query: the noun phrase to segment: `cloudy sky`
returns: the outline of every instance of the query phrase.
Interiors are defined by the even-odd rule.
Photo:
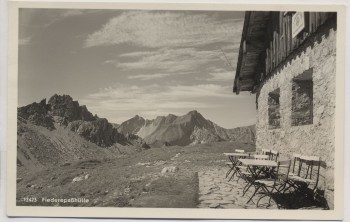
[[[239,96],[231,93],[244,17],[244,12],[180,11],[90,10],[46,9],[20,9],[19,44],[19,107],[58,94],[69,94],[81,104],[86,105],[91,112],[116,123],[121,123],[137,114],[149,119],[168,114],[183,115],[192,110],[198,110],[203,116],[224,127],[229,128],[255,123],[255,96],[243,91]]]

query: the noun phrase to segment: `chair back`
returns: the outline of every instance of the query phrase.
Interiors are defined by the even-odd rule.
[[[314,186],[314,190],[317,186],[319,181],[321,162],[321,158],[317,156],[301,156],[299,157],[300,161],[300,165],[299,174],[300,177],[314,181],[315,185]]]
[[[300,166],[301,164],[300,159],[301,155],[297,153],[293,153],[293,160],[292,173],[299,176],[300,174]]]
[[[269,155],[271,151],[270,149],[262,149],[261,152],[262,155]]]
[[[245,150],[239,149],[235,149],[235,152],[238,153],[245,153]]]
[[[271,150],[269,155],[269,159],[275,161],[277,161],[279,156],[279,151],[273,150]]]
[[[279,154],[279,152],[275,150],[267,149],[262,149],[261,153],[263,154],[261,155],[267,155],[269,160],[272,160],[277,161]]]
[[[287,160],[277,161],[276,178],[277,179],[281,180],[286,181],[288,180],[291,164],[291,159]]]

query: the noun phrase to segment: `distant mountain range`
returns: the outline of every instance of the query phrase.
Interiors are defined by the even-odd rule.
[[[255,126],[241,127],[230,129],[226,129],[217,125],[211,121],[204,118],[200,113],[194,110],[182,116],[178,116],[171,114],[164,116],[160,116],[152,120],[147,120],[137,115],[134,117],[120,124],[117,128],[119,133],[125,134],[134,134],[142,138],[147,144],[156,145],[162,145],[166,146],[171,145],[178,145],[183,146],[193,144],[197,144],[224,141],[236,141],[248,143],[255,143]]]
[[[166,116],[160,116],[152,120],[148,120],[136,115],[136,116],[120,124],[112,124],[106,119],[93,114],[88,110],[86,106],[80,106],[78,101],[74,101],[69,95],[54,95],[47,101],[45,99],[38,103],[37,102],[18,108],[18,148],[18,158],[19,164],[26,162],[31,162],[52,163],[61,159],[80,158],[86,156],[94,156],[99,155],[108,156],[119,153],[113,148],[120,147],[133,147],[139,149],[147,149],[153,147],[170,146],[177,145],[181,146],[222,141],[234,141],[253,144],[255,143],[255,126],[240,127],[232,129],[225,129],[206,119],[198,112],[194,110],[182,116],[178,116],[170,114]],[[100,150],[101,146],[102,147],[108,148],[96,155],[95,150]]]

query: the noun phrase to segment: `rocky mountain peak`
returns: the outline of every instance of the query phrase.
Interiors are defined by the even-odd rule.
[[[200,114],[197,110],[193,110],[189,112],[185,115],[188,116],[191,118],[199,120],[207,120],[202,116],[201,112]]]
[[[193,110],[189,112],[188,111],[188,115],[199,115],[197,114],[201,115],[200,114],[197,110]]]
[[[57,116],[61,117],[65,119],[65,121],[71,122],[72,121],[79,120],[92,121],[96,119],[88,110],[86,106],[80,106],[78,102],[79,101],[73,101],[72,97],[68,95],[58,95],[56,94],[50,98],[48,102],[48,103],[50,107],[50,112],[52,116]]]
[[[69,95],[64,95],[66,94],[60,95],[55,94],[49,99],[48,103],[52,105],[61,103],[65,103],[72,102],[73,100],[73,98]]]
[[[144,118],[139,116],[140,115],[135,115],[132,119],[136,121],[140,121],[144,120]]]
[[[193,126],[196,126],[200,128],[205,127],[205,128],[210,127],[211,127],[210,124],[211,122],[205,119],[198,111],[194,110],[193,110],[184,115],[185,116],[181,116],[175,121],[180,124],[181,124],[185,123],[190,124]]]
[[[18,116],[30,121],[36,125],[52,128],[54,126],[50,123],[49,119],[53,121],[59,122],[61,124],[66,125],[70,122],[77,120],[92,121],[96,119],[88,110],[86,106],[80,106],[78,101],[73,101],[72,97],[68,95],[60,95],[54,94],[47,103],[45,98],[39,102],[40,103],[35,102],[26,106],[20,107],[18,109]]]
[[[65,126],[70,130],[75,132],[89,141],[103,147],[110,146],[116,142],[123,143],[128,142],[124,135],[120,134],[107,119],[95,116],[89,111],[85,105],[80,106],[78,101],[74,101],[72,97],[68,95],[60,95],[54,94],[49,100],[47,104],[45,98],[38,103],[35,102],[26,106],[18,108],[18,117],[28,121],[36,125],[45,127],[49,129],[55,129],[54,123]]]
[[[18,108],[18,117],[27,120],[33,124],[43,126],[49,129],[54,129],[54,126],[52,117],[48,114],[48,106],[46,103],[46,99],[44,99],[37,103],[35,102],[26,106],[25,106]]]
[[[118,126],[118,132],[119,132],[125,135],[128,134],[135,134],[140,128],[141,127],[145,124],[146,120],[142,117],[138,116],[140,115],[135,115],[134,117],[124,122]]]

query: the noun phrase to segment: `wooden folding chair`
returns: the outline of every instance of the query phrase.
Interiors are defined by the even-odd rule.
[[[261,152],[262,155],[269,155],[271,151],[270,149],[262,149]]]
[[[290,174],[289,179],[289,186],[293,188],[297,192],[304,192],[306,196],[307,195],[308,195],[307,189],[311,189],[314,193],[318,185],[320,173],[321,162],[321,158],[317,156],[299,156],[301,157],[296,156],[294,160],[300,160],[298,161],[299,163],[298,170],[293,172],[293,174]],[[293,163],[293,167],[294,169],[294,165]]]
[[[269,159],[275,161],[277,161],[279,156],[279,151],[273,150],[271,150],[269,155]]]
[[[253,186],[254,186],[254,182],[255,178],[254,179],[252,173],[248,170],[247,166],[239,166],[240,174],[241,178],[243,178],[246,182],[246,184],[244,188],[243,189],[243,195],[241,196],[244,196],[247,191]],[[259,160],[268,160],[270,156],[266,155],[260,154],[258,155],[252,155],[251,158]],[[266,173],[267,170],[263,168],[260,168],[257,174],[261,177],[266,177],[267,174]],[[263,172],[264,173],[263,176],[261,176],[259,175]],[[251,199],[248,201],[249,202]]]
[[[299,175],[300,173],[299,169],[300,171],[301,167],[300,169],[301,162],[300,161],[301,154],[295,153],[293,153],[293,164],[291,170],[292,171],[288,174],[291,176]]]
[[[289,173],[291,164],[291,160],[285,160],[283,161],[277,161],[277,168],[274,176],[275,177],[256,180],[254,183],[255,183],[256,188],[252,197],[250,198],[252,199],[258,191],[258,190],[262,189],[263,191],[263,196],[260,197],[257,202],[257,208],[259,205],[260,200],[267,196],[269,196],[269,202],[267,208],[271,203],[271,199],[273,198],[273,194],[278,193],[282,193],[284,189],[285,189],[288,182]],[[279,207],[277,203],[278,209]]]

